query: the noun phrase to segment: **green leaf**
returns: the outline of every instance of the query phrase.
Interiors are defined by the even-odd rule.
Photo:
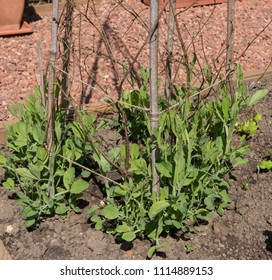
[[[103,223],[101,220],[99,223],[98,221],[95,225],[95,229],[98,231],[101,231],[103,228]]]
[[[118,218],[119,214],[119,212],[118,208],[111,205],[107,205],[102,211],[104,216],[108,219],[111,220]]]
[[[134,232],[130,231],[131,232],[126,232],[122,234],[122,239],[128,242],[129,242],[133,241],[136,237],[136,234]]]
[[[103,119],[105,120],[101,120],[101,122],[97,125],[96,130],[98,130],[105,127],[105,126],[109,125],[110,121],[111,120]]]
[[[71,187],[70,192],[74,194],[79,194],[81,193],[89,187],[89,183],[83,180],[83,179],[79,179],[73,183]]]
[[[23,193],[21,192],[17,192],[17,194],[19,198],[20,199],[16,200],[16,204],[18,205],[27,206],[31,204],[31,200]]]
[[[256,91],[251,98],[249,102],[249,106],[252,106],[260,102],[263,98],[267,96],[269,92],[267,89],[262,89],[257,91]]]
[[[4,155],[0,152],[0,166],[3,165],[1,166],[6,165],[6,159]]]
[[[65,142],[64,146],[63,147],[63,156],[68,158],[69,159],[74,160],[75,158],[74,150],[75,152],[75,146],[73,142],[69,137]]]
[[[101,208],[99,207],[101,206],[96,206],[98,205],[94,206],[91,208],[87,210],[87,212],[90,216],[91,215],[96,211]]]
[[[148,249],[147,256],[150,260],[154,254],[156,250],[156,245],[152,246],[149,250]]]
[[[143,193],[139,191],[137,192],[136,192],[132,194],[133,198],[137,198],[141,196],[142,194]]]
[[[145,224],[145,231],[149,238],[154,241],[159,237],[163,230],[162,223],[159,222],[161,221],[156,220],[152,220]]]
[[[33,88],[36,95],[40,96],[41,95],[41,91],[39,86],[34,86]]]
[[[9,178],[7,178],[6,182],[3,183],[3,185],[6,189],[13,190],[15,189],[15,184],[13,179]]]
[[[180,229],[182,228],[182,224],[179,222],[175,220],[173,220],[172,223],[175,228]]]
[[[248,161],[248,159],[246,158],[240,157],[238,157],[234,159],[233,163],[233,167],[237,167],[238,165],[242,165],[247,163]]]
[[[126,149],[125,145],[122,145],[120,148],[120,154],[122,159],[125,160],[126,158]]]
[[[159,162],[161,163],[156,163],[156,168],[161,175],[165,177],[170,178],[172,177],[172,164],[169,162]]]
[[[124,223],[123,225],[119,225],[116,229],[116,232],[121,233],[130,232],[131,230],[131,229],[128,225]]]
[[[36,225],[36,219],[28,219],[24,221],[25,226],[28,228],[34,225],[35,223]]]
[[[38,210],[34,208],[30,205],[25,208],[24,209],[21,213],[22,218],[26,219],[27,218],[36,216],[38,214]]]
[[[185,168],[186,164],[184,151],[182,145],[178,139],[176,144],[177,146],[177,151],[174,157],[175,165],[174,173],[173,184],[176,185],[179,181],[183,180],[185,173]]]
[[[71,168],[68,168],[65,172],[63,176],[63,180],[64,186],[67,188],[65,189],[69,189],[73,182],[75,178],[75,168],[73,167],[69,167]]]
[[[86,170],[83,170],[81,174],[82,177],[85,178],[89,178],[91,174],[91,172]]]
[[[268,170],[268,171],[272,169],[272,161],[270,160],[263,160],[258,166],[258,170]]]
[[[14,129],[17,133],[18,141],[22,141],[23,144],[24,142],[26,146],[27,141],[26,138],[27,140],[27,124],[24,122],[18,122],[13,125]]]
[[[81,125],[77,122],[73,122],[72,126],[72,130],[75,136],[82,140],[85,140],[86,137],[83,129]]]
[[[96,122],[97,116],[93,114],[94,115],[91,115],[84,113],[82,117],[82,121],[86,129],[91,136],[93,136],[94,124],[95,120]]]
[[[256,132],[259,127],[257,122],[256,122],[253,117],[252,119],[248,120],[245,122],[240,124],[239,132],[242,134],[244,133],[245,134],[249,137],[252,137]]]
[[[133,159],[137,159],[140,155],[140,150],[138,145],[134,143],[132,145],[131,143],[130,150],[130,158]]]
[[[61,139],[63,132],[62,126],[60,120],[56,120],[55,123],[55,133],[58,143],[62,142],[61,141]]]
[[[69,204],[71,208],[74,212],[80,214],[78,213],[82,213],[82,209],[79,207],[75,205],[71,204]]]
[[[165,243],[157,245],[157,249],[169,249],[172,247],[168,244]]]
[[[55,210],[55,213],[59,215],[63,215],[67,213],[68,210],[66,205],[63,203],[59,203],[61,204],[58,204]]]
[[[62,169],[57,169],[54,175],[57,176],[61,177],[64,176],[65,171]]]
[[[98,158],[97,156],[97,161],[101,168],[104,173],[108,173],[107,172],[111,171],[111,164],[100,154]]]
[[[54,201],[53,199],[49,199],[49,197],[47,192],[41,192],[41,200],[43,200],[45,204],[47,204],[50,208],[54,205]],[[46,186],[45,190],[47,190],[47,183]],[[43,186],[44,188],[44,185]]]
[[[213,197],[209,196],[205,198],[204,201],[204,202],[207,207],[207,209],[211,210],[214,209],[214,201]]]
[[[31,173],[28,169],[24,168],[16,168],[15,171],[19,176],[28,178],[36,180],[38,180],[38,178]]]
[[[167,201],[163,200],[164,201],[159,201],[153,204],[150,208],[148,214],[151,220],[155,218],[155,216],[162,212],[165,209],[170,205]]]
[[[138,175],[145,174],[145,173],[147,170],[147,166],[146,161],[142,158],[138,158],[140,159],[132,160],[131,162],[131,166],[129,170],[129,171],[133,172]]]
[[[220,207],[216,210],[219,215],[222,216],[224,215],[224,209]]]
[[[101,218],[99,216],[95,215],[91,217],[91,221],[97,223],[102,222]]]
[[[55,202],[54,201],[53,199],[49,199],[46,193],[44,196],[43,195],[45,201],[50,209],[51,208],[53,207]],[[47,200],[46,198],[47,196]]]
[[[44,133],[41,128],[42,127],[38,125],[41,125],[39,124],[32,127],[32,135],[34,139],[37,143],[42,143],[42,141],[44,137]]]
[[[124,186],[122,186],[122,188],[119,186],[115,186],[114,188],[113,186],[114,193],[115,195],[120,196],[124,196],[129,192],[129,188]]]
[[[189,242],[188,241],[185,245],[186,251],[186,253],[190,253],[194,251],[195,250],[195,246]]]
[[[194,181],[198,174],[198,170],[194,169],[193,171],[189,172],[189,173],[186,177],[183,183],[183,186],[187,186],[189,185]]]
[[[262,115],[258,113],[254,116],[253,120],[254,119],[256,122],[260,122],[258,121],[262,120]]]
[[[40,178],[40,172],[39,168],[35,165],[31,163],[28,164],[30,165],[28,165],[30,173],[36,178]]]
[[[230,101],[229,96],[225,96],[224,101],[223,99],[221,106],[222,104],[222,110],[225,122],[227,122],[229,119],[229,115]]]
[[[208,85],[210,85],[212,81],[213,76],[211,75],[213,75],[211,70],[211,66],[209,65],[204,64],[203,68],[203,72],[206,79],[208,83]]]
[[[108,152],[108,158],[113,161],[116,162],[116,160],[118,157],[120,153],[121,148],[120,147],[116,147],[112,149]]]
[[[46,149],[43,147],[38,147],[36,153],[37,158],[41,160],[41,161],[45,161],[48,157]]]

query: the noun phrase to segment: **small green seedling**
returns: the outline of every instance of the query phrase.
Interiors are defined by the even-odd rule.
[[[186,252],[187,254],[193,252],[195,250],[195,246],[189,242],[188,241],[185,245]]]
[[[241,187],[243,191],[244,189],[246,192],[249,188],[249,183],[248,182],[244,182]]]
[[[262,160],[260,164],[257,167],[258,173],[262,171],[268,171],[272,170],[272,160]]]
[[[263,159],[257,167],[258,174],[260,172],[264,172],[272,170],[272,150],[269,150],[268,153],[269,155],[264,158],[266,159]]]
[[[256,132],[259,128],[259,122],[262,118],[261,114],[257,113],[254,117],[238,125],[238,131],[241,135],[245,135],[247,139],[248,138],[251,138]]]

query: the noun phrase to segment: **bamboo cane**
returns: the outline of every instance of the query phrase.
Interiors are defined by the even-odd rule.
[[[151,0],[150,11],[150,30],[151,30],[149,46],[150,50],[149,56],[150,84],[150,113],[151,135],[151,144],[152,150],[151,154],[152,166],[152,192],[157,194],[158,197],[160,192],[160,187],[159,176],[156,169],[156,163],[159,157],[158,152],[158,148],[157,148],[155,135],[154,133],[156,128],[158,128],[159,115],[158,112],[158,47],[159,25],[158,21],[159,13],[159,4],[157,0]]]
[[[0,239],[0,260],[11,260],[11,257],[9,253],[5,247],[2,241]]]

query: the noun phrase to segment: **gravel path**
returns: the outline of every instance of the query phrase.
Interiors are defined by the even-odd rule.
[[[147,67],[148,57],[148,46],[145,45],[140,55],[133,65],[134,58],[147,36],[147,31],[145,27],[148,23],[149,9],[139,1],[133,0],[120,1],[114,0],[103,0],[96,4],[96,15],[85,5],[79,6],[74,16],[74,32],[73,61],[71,65],[72,73],[74,77],[71,81],[71,92],[77,102],[91,103],[101,100],[107,95],[113,98],[117,98],[116,84],[121,80],[123,74],[122,63],[128,65],[137,71],[141,65]],[[35,33],[30,35],[0,38],[0,120],[8,118],[7,105],[14,101],[23,101],[27,95],[33,91],[33,87],[39,84],[39,72],[36,45],[37,40],[41,41],[44,67],[46,67],[49,56],[51,20],[51,14],[36,15],[28,12],[26,17],[31,23]],[[227,4],[219,4],[218,5],[192,8],[179,14],[178,21],[181,29],[184,42],[188,50],[189,55],[195,51],[201,64],[205,63],[203,49],[209,63],[213,63],[217,67],[223,62],[224,55],[217,59],[226,37],[226,18]],[[236,2],[236,19],[235,56],[239,57],[259,32],[271,21],[272,9],[272,0],[245,0]],[[272,43],[272,25],[271,23],[239,59],[244,69],[249,70],[267,67],[271,61],[272,57],[271,49]],[[165,56],[164,44],[167,30],[166,15],[163,15],[161,21],[161,39],[160,50],[161,58]],[[118,62],[115,75],[104,43],[101,37],[102,26],[110,46],[111,57]],[[175,41],[175,57],[180,58],[180,45],[176,36]],[[179,83],[183,72],[179,70],[176,82]],[[92,86],[87,88],[78,81],[82,80]],[[192,37],[195,37],[194,44],[195,50],[191,47]],[[136,18],[132,13],[132,7],[140,18]],[[88,17],[90,22],[83,17],[84,12]],[[203,30],[199,33],[199,27],[204,25]],[[61,59],[57,65],[61,67]],[[94,28],[91,22],[100,30]],[[123,2],[122,6],[116,2]],[[201,36],[203,40],[202,46]]]

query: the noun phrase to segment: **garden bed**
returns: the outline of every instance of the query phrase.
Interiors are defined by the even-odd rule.
[[[272,147],[271,125],[272,121],[271,111],[272,107],[272,84],[271,79],[265,79],[254,86],[253,92],[260,88],[269,88],[269,94],[264,101],[252,109],[242,114],[242,119],[249,119],[257,113],[263,114],[259,130],[248,142],[251,148],[251,152],[248,157],[249,163],[234,170],[232,175],[235,180],[231,187],[230,193],[232,200],[225,215],[221,217],[214,213],[213,218],[205,225],[198,226],[195,233],[187,233],[181,238],[169,237],[161,239],[172,247],[152,257],[157,259],[272,259],[272,253],[271,185],[272,175],[271,171],[266,173],[256,173],[257,166],[264,157],[268,155]],[[0,209],[6,209],[0,212],[0,237],[6,246],[13,259],[146,259],[146,253],[150,246],[149,241],[136,240],[132,243],[117,243],[111,235],[100,232],[92,228],[87,211],[90,207],[101,203],[103,196],[96,181],[91,180],[89,189],[85,193],[82,201],[83,213],[78,215],[73,213],[69,214],[66,220],[55,217],[47,218],[36,231],[28,231],[25,227],[23,221],[20,217],[21,208],[15,204],[15,198],[12,192],[0,187]],[[120,137],[112,130],[105,130],[100,133],[101,140],[109,145],[115,146]],[[249,183],[249,189],[246,191],[241,188]]]
[[[271,97],[272,77],[248,84],[252,92],[260,88],[268,88],[269,94],[264,101],[252,109],[244,110],[241,119],[246,120],[253,117],[258,113],[262,115],[259,131],[252,138],[247,140],[251,148],[248,165],[235,168],[230,177],[234,180],[231,186],[230,194],[232,201],[223,217],[219,217],[215,212],[209,222],[199,225],[194,232],[178,235],[171,231],[170,236],[161,238],[162,242],[170,245],[171,249],[158,251],[153,259],[271,259],[272,222],[270,216],[271,211],[270,194],[271,171],[267,173],[256,173],[257,166],[271,151]],[[83,210],[82,215],[69,212],[66,221],[54,216],[47,217],[36,230],[27,230],[19,214],[22,209],[15,204],[17,195],[0,187],[0,236],[10,253],[13,259],[144,259],[150,246],[150,242],[137,239],[132,242],[116,242],[112,236],[95,230],[89,220],[88,209],[96,205],[105,205],[104,196],[100,188],[100,178],[92,177],[89,187],[80,201],[80,206]],[[109,57],[106,56],[102,40],[95,31],[88,29],[88,22],[80,22],[90,33],[83,35],[80,49],[74,48],[73,62],[77,62],[73,71],[72,95],[76,102],[86,104],[103,100],[105,96],[115,99],[118,97],[116,72],[123,70],[117,67],[114,71]],[[117,61],[125,61],[137,72],[140,65],[146,66],[147,58],[147,48],[143,52],[135,64],[132,60],[144,37],[138,37],[136,46],[132,34],[140,29],[144,32],[144,26],[135,24],[135,18],[127,18],[132,23],[124,33],[118,17],[121,7],[124,14],[130,9],[117,5],[116,1],[103,1],[96,6],[102,25]],[[31,64],[33,73],[36,69],[29,57],[24,69],[18,66],[25,62],[17,57],[29,54],[27,46],[22,45],[23,51],[13,50],[17,56],[1,57],[5,64],[0,70],[4,78],[1,82],[2,114],[1,119],[6,120],[10,118],[6,108],[12,100],[19,101],[16,96],[10,97],[6,89],[20,88],[19,98],[23,103],[27,94],[26,88],[33,82],[27,72]],[[213,36],[206,36],[217,30],[220,13],[226,11],[226,5],[218,5],[219,8],[206,7],[202,9],[195,9],[186,15],[189,19],[185,26],[192,28],[188,36],[198,31],[193,29],[196,19],[200,17],[199,23],[206,18],[217,16],[203,28],[204,40],[202,46],[208,58],[198,53],[198,58],[201,63],[205,60],[216,63],[213,56],[216,51]],[[261,67],[269,66],[269,53],[258,50],[251,55],[249,51],[242,55],[240,61],[245,69],[253,69],[257,60]],[[101,142],[113,148],[120,143],[121,137],[114,129],[104,128],[99,136]],[[268,47],[271,28],[267,28],[258,39]],[[92,84],[87,96],[78,80],[78,76]],[[44,33],[45,26],[40,23],[40,29],[36,29],[37,33],[24,38],[40,39],[40,32]],[[143,18],[148,17],[147,9],[139,5],[134,7]],[[243,51],[244,42],[238,37],[235,56]],[[264,20],[262,28],[269,22],[268,10],[262,10]],[[34,21],[41,22],[41,17],[36,14],[29,17]],[[5,37],[0,43],[17,43]],[[222,29],[218,41],[224,41],[225,34]],[[13,84],[9,84],[9,70],[13,77]],[[73,179],[66,177],[65,188],[71,187],[67,180]],[[211,138],[208,142],[219,142],[209,134]],[[87,55],[82,66],[81,55]],[[236,9],[240,10],[246,7],[238,4]],[[245,35],[244,31],[238,28],[238,34]],[[0,149],[7,153],[6,146],[2,145]],[[160,171],[164,179],[169,175]],[[48,53],[43,58],[46,64]],[[220,17],[225,23],[225,15]],[[46,24],[50,30],[50,20]],[[93,45],[89,49],[91,37]],[[75,35],[81,30],[76,28]],[[71,194],[77,194],[76,188]],[[251,46],[254,50],[256,41]],[[64,176],[71,175],[72,170]],[[33,39],[32,44],[33,50],[35,41]],[[86,7],[81,5],[83,12]],[[255,37],[253,31],[251,39]],[[255,61],[251,61],[254,54]],[[81,67],[86,67],[83,72]],[[132,4],[132,0],[126,3]],[[191,39],[185,36],[185,40]],[[123,204],[121,199],[118,203]],[[246,36],[250,35],[248,30]],[[223,209],[217,212],[222,213]]]

